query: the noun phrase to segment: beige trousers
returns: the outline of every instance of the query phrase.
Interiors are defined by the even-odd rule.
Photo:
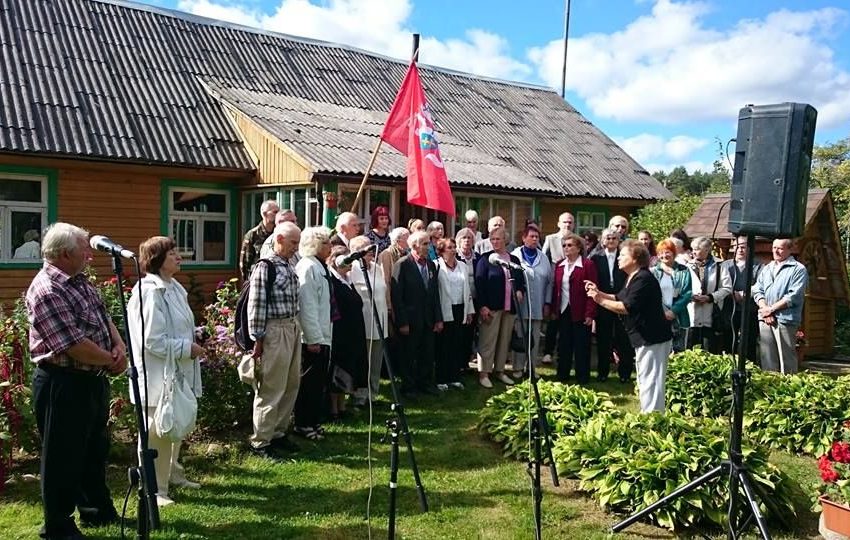
[[[253,405],[253,433],[249,440],[253,448],[261,448],[269,445],[272,439],[283,437],[288,430],[300,383],[301,355],[300,327],[296,318],[267,320],[266,333],[263,343],[263,354],[257,370],[258,381],[255,387],[255,395]]]
[[[489,321],[481,321],[479,332],[478,368],[480,373],[503,372],[506,364],[513,327],[516,316],[503,310],[489,312],[491,316]]]
[[[156,407],[147,407],[148,429],[148,448],[156,450],[157,456],[154,460],[154,464],[157,486],[157,493],[162,496],[168,497],[168,491],[170,480],[173,473],[175,477],[183,474],[182,466],[178,463],[182,442],[172,442],[170,439],[161,437],[158,435],[154,426],[154,416],[156,411]]]

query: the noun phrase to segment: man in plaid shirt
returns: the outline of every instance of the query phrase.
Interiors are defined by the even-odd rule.
[[[297,318],[299,307],[299,285],[298,278],[291,260],[299,246],[301,230],[294,223],[286,222],[274,228],[274,253],[269,260],[275,265],[276,273],[274,283],[268,283],[266,264],[256,264],[251,274],[248,301],[248,322],[249,332],[255,343],[253,354],[257,381],[253,406],[253,433],[250,439],[251,448],[256,455],[279,460],[281,450],[294,451],[298,449],[286,436],[300,384],[301,352],[301,330]],[[271,287],[271,298],[267,303],[267,289]]]
[[[33,280],[26,294],[26,307],[31,328],[29,339],[32,360],[37,364],[33,381],[33,399],[39,433],[42,437],[41,482],[45,523],[39,535],[43,538],[83,538],[73,519],[75,506],[79,509],[81,523],[88,525],[101,525],[118,521],[106,480],[106,460],[109,448],[109,437],[107,429],[109,390],[108,374],[119,374],[127,368],[126,348],[117,329],[111,321],[102,300],[83,272],[91,256],[87,231],[73,225],[59,222],[52,225],[45,232],[42,245],[43,267]]]

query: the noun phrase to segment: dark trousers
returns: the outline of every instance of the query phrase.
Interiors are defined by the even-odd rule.
[[[301,379],[294,409],[295,426],[302,427],[312,427],[320,423],[326,415],[328,404],[327,398],[329,361],[330,357],[330,347],[326,345],[321,345],[319,352],[315,353],[308,352],[306,344],[302,344],[301,365]]]
[[[40,472],[45,524],[41,536],[45,538],[67,535],[76,531],[73,515],[75,506],[80,510],[81,518],[91,521],[114,518],[116,513],[106,481],[106,463],[110,444],[107,426],[110,393],[109,382],[105,377],[51,367],[35,369],[33,381],[33,404],[38,430],[42,440]]]
[[[575,362],[575,370],[577,382],[583,384],[589,383],[590,367],[590,327],[584,324],[585,321],[573,322],[568,309],[561,316],[559,320],[559,330],[560,338],[558,350],[557,378],[561,381],[568,380],[574,359]]]
[[[545,332],[545,336],[544,355],[553,355],[556,349],[559,329],[560,322],[558,319],[548,320]]]
[[[607,378],[609,374],[614,351],[616,351],[619,360],[618,369],[618,374],[621,379],[630,379],[634,364],[634,349],[631,345],[622,323],[617,315],[606,310],[599,309],[597,313],[596,324],[597,358],[597,373],[600,378]]]
[[[401,345],[401,356],[399,363],[403,392],[408,392],[418,389],[431,388],[434,384],[435,340],[435,334],[431,328],[424,325],[418,326],[410,325],[409,335],[405,336],[399,334]]]
[[[739,349],[741,345],[742,335],[742,327],[741,322],[742,316],[740,312],[736,312],[731,319],[731,327],[723,332],[722,339],[722,349],[731,354]],[[757,308],[753,307],[753,314],[750,318],[748,327],[749,337],[750,335],[748,350],[744,352],[745,358],[758,365],[757,353],[759,338],[759,330],[756,312]]]
[[[688,329],[688,348],[699,346],[704,350],[713,354],[717,354],[721,353],[723,346],[723,339],[721,335],[717,334],[712,327],[700,326],[702,327],[692,327]]]
[[[443,331],[437,335],[437,354],[435,360],[435,374],[436,382],[442,384],[459,381],[461,370],[468,366],[469,350],[464,349],[462,345],[465,340],[466,328],[471,325],[464,325],[464,304],[452,305],[453,322],[444,322]]]

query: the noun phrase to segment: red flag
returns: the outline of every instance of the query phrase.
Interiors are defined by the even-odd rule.
[[[416,63],[411,63],[391,110],[381,135],[383,140],[408,157],[407,168],[407,198],[409,203],[455,215],[455,205],[439,150],[434,123],[423,91]]]

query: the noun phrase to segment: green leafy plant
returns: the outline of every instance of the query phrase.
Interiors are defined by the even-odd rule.
[[[640,510],[715,467],[727,456],[728,424],[717,420],[694,418],[670,412],[665,415],[657,414],[598,415],[591,419],[573,435],[562,437],[554,443],[553,455],[560,473],[579,478],[579,489],[588,492],[604,508],[619,512],[630,513]],[[660,526],[673,530],[707,521],[719,524],[724,523],[725,505],[728,499],[726,478],[719,477],[673,502],[654,513],[653,518]],[[770,499],[772,508],[762,508],[766,516],[777,510],[786,516],[795,512],[791,502],[789,481],[783,473],[768,462],[766,450],[744,446],[743,455],[754,483]]]
[[[650,232],[657,242],[669,235],[671,231],[681,228],[685,225],[699,206],[702,200],[701,196],[691,195],[685,195],[678,199],[664,200],[645,206],[637,211],[637,213],[630,218],[631,230],[635,231],[646,230]]]
[[[734,368],[733,357],[714,355],[700,349],[691,349],[673,355],[669,358],[665,392],[667,408],[672,411],[681,413],[688,416],[716,417],[728,414],[732,403],[731,382],[731,373]]]
[[[818,459],[818,466],[822,482],[818,488],[817,494],[839,504],[850,504],[850,421],[846,421],[838,428],[838,433],[829,450]]]
[[[537,419],[537,410],[530,384],[526,381],[490,398],[480,413],[479,430],[501,445],[505,456],[523,459],[529,456],[529,418]],[[553,441],[561,436],[574,433],[578,429],[589,419],[598,414],[618,414],[608,395],[578,386],[540,380],[538,384],[542,406],[547,410],[547,416]]]

